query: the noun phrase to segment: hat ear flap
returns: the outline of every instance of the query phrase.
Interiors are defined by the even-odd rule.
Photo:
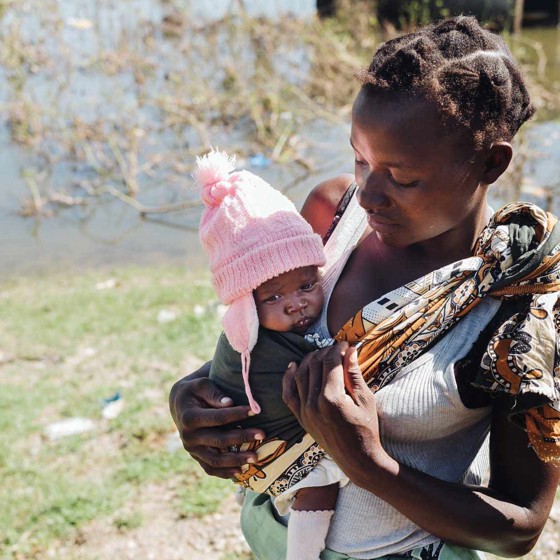
[[[253,398],[249,382],[250,353],[257,341],[259,322],[256,307],[252,293],[248,293],[233,301],[228,308],[222,320],[222,325],[227,338],[232,348],[241,354],[242,370],[242,375],[246,394],[252,411],[258,414],[261,410],[259,405]]]

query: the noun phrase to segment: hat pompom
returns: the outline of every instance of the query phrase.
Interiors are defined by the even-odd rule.
[[[206,206],[210,207],[219,205],[225,196],[235,192],[235,187],[230,178],[230,174],[235,168],[236,161],[234,156],[230,156],[224,152],[213,150],[202,157],[196,157],[197,168],[194,173],[195,180],[201,189],[201,197]]]

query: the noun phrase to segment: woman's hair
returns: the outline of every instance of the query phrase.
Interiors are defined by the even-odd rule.
[[[386,42],[378,48],[368,68],[357,75],[362,84],[362,91],[367,94],[402,97],[421,97],[436,103],[445,121],[461,127],[477,149],[499,140],[511,140],[522,124],[532,116],[534,112],[523,76],[509,49],[501,37],[482,28],[474,17],[460,16],[443,20],[412,33]]]

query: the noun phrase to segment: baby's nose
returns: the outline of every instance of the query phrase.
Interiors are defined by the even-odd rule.
[[[292,298],[289,302],[287,308],[288,312],[291,313],[298,312],[308,306],[307,301],[303,298]]]

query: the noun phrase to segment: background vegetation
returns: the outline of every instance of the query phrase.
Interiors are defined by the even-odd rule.
[[[57,0],[0,0],[0,115],[2,119],[3,171],[21,161],[21,190],[15,194],[18,213],[33,224],[72,216],[80,224],[103,205],[123,206],[139,217],[193,210],[173,215],[187,228],[197,224],[197,195],[188,189],[193,159],[213,145],[226,146],[250,163],[276,166],[279,187],[291,193],[333,169],[333,154],[348,150],[346,129],[356,85],[352,74],[366,63],[377,43],[396,29],[381,31],[369,0],[340,0],[336,19],[252,18],[238,1],[236,12],[208,22],[195,18],[188,0],[96,2],[95,17],[61,9],[69,3]],[[69,275],[53,257],[49,271],[23,276],[0,269],[0,560],[136,558],[221,560],[250,557],[235,525],[238,511],[232,499],[232,484],[207,477],[183,451],[166,407],[170,384],[211,357],[219,329],[220,309],[206,274],[175,267],[104,266]],[[551,79],[544,44],[529,36],[506,37],[527,68],[534,98],[545,118],[557,118],[560,80]],[[516,196],[527,183],[526,164],[537,157],[522,136],[508,196]],[[534,558],[558,557],[557,515]],[[86,420],[87,431],[57,438],[51,434],[58,422],[73,419]],[[537,192],[546,205],[552,205],[553,183]],[[153,12],[134,12],[140,6],[156,6]],[[421,17],[424,2],[415,2],[416,16]]]

